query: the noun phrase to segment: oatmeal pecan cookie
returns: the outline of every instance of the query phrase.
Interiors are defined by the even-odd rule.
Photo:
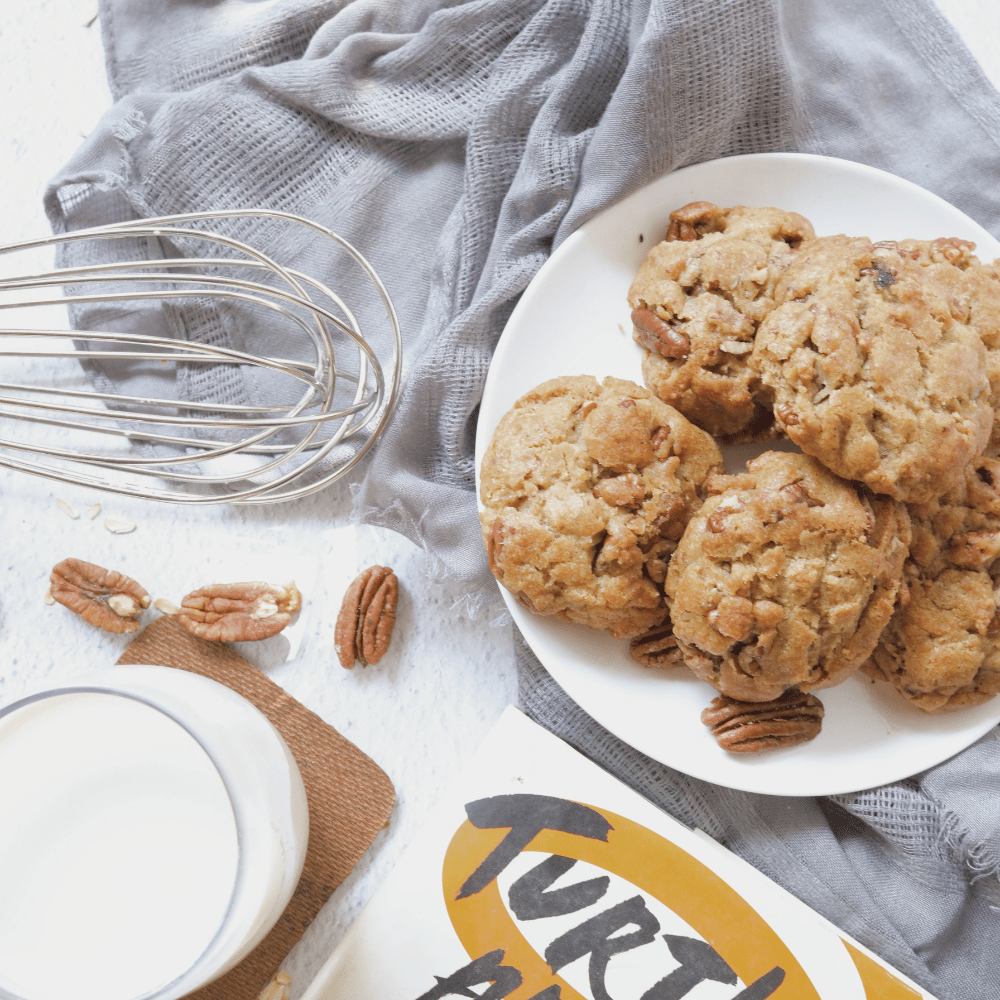
[[[706,485],[711,495],[692,519],[669,565],[666,587],[674,633],[687,667],[727,696],[743,701],[768,702],[794,686],[803,692],[840,683],[868,658],[892,613],[910,536],[906,506],[887,498],[864,495],[808,456],[770,451],[748,463],[746,475],[712,477]]]
[[[1000,453],[1000,336],[1000,261],[984,264],[974,255],[975,243],[957,238],[944,238],[931,241],[903,240],[896,244],[901,255],[908,256],[920,264],[928,280],[937,286],[939,296],[947,305],[955,321],[974,328],[983,342],[986,352],[986,372],[989,384],[990,403],[994,412],[993,431],[986,451],[993,456]]]
[[[925,502],[955,486],[969,462],[982,452],[989,439],[993,421],[982,339],[964,311],[951,305],[947,282],[898,244],[873,244],[868,239],[842,236],[821,237],[806,244],[776,284],[776,307],[760,324],[748,364],[774,394],[775,420],[797,445],[846,479],[859,480],[875,491],[908,502]]]
[[[616,637],[631,637],[661,622],[667,616],[662,587],[667,563],[692,514],[701,505],[700,490],[707,476],[721,471],[721,454],[712,438],[636,383],[609,377],[602,384],[589,375],[551,379],[520,398],[500,422],[483,459],[480,478],[481,520],[491,571],[530,610],[605,630]]]
[[[937,500],[909,507],[914,531],[909,555],[904,567],[904,592],[891,620],[864,669],[870,676],[891,682],[904,697],[926,712],[949,710],[990,700],[1000,689],[1000,615],[996,609],[1000,594],[1000,461],[982,458],[968,467],[959,485]]]
[[[713,435],[732,440],[762,436],[773,423],[770,400],[756,373],[747,364],[757,326],[774,306],[774,287],[804,241],[814,236],[811,224],[800,215],[771,208],[721,208],[707,202],[695,202],[672,213],[667,239],[651,249],[627,293],[637,342],[646,349],[642,370],[645,384],[659,397]]]

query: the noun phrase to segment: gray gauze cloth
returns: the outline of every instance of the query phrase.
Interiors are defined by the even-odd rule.
[[[556,246],[586,219],[653,179],[681,166],[734,154],[785,150],[829,154],[886,169],[939,194],[1000,237],[1000,99],[931,0],[679,0],[283,0],[206,3],[202,0],[100,0],[113,107],[48,191],[47,206],[54,229],[210,208],[265,205],[306,215],[341,233],[368,256],[389,287],[405,331],[404,387],[397,414],[356,486],[359,517],[400,531],[433,553],[475,593],[489,587],[476,512],[473,447],[477,408],[493,349],[517,298]],[[671,813],[704,829],[943,1000],[999,997],[1000,741],[995,730],[951,761],[893,786],[819,799],[750,795],[710,785],[646,759],[608,734],[573,703],[521,643],[519,658],[522,705],[529,714]]]

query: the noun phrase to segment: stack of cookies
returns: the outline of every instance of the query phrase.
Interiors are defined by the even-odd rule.
[[[723,746],[734,751],[757,751],[801,742],[818,734],[823,706],[809,691],[839,683],[859,669],[890,684],[924,712],[985,702],[1000,690],[1000,464],[992,457],[1000,448],[1000,282],[995,265],[980,264],[970,243],[956,239],[875,243],[846,236],[817,237],[808,221],[796,213],[695,202],[673,213],[666,239],[651,250],[628,291],[636,342],[643,348],[643,387],[622,380],[567,377],[546,382],[519,400],[499,425],[481,466],[482,521],[492,572],[526,607],[628,638],[635,659],[650,667],[686,667],[720,692],[703,717]],[[748,464],[746,474],[723,475],[718,443],[788,441],[802,452],[768,451]]]

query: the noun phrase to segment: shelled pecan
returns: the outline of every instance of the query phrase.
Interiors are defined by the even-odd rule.
[[[346,592],[335,627],[335,645],[340,663],[347,669],[352,669],[356,660],[364,666],[377,663],[387,652],[395,623],[399,589],[397,576],[390,568],[374,565],[365,570],[355,578]]]
[[[206,640],[230,642],[262,640],[276,634],[288,625],[292,614],[301,607],[301,595],[293,582],[281,587],[263,582],[241,582],[228,584],[214,584],[197,589],[184,597],[177,612],[177,620],[191,633]]]
[[[107,631],[120,634],[137,633],[142,611],[150,606],[151,596],[133,579],[117,571],[107,569],[81,559],[67,558],[52,568],[50,579],[50,593],[53,599],[81,616],[88,623]]]
[[[778,699],[760,703],[739,701],[724,695],[717,696],[701,714],[701,720],[709,729],[721,747],[733,753],[751,753],[794,746],[812,740],[820,733],[824,712],[823,704],[813,695],[793,689],[786,690]]]

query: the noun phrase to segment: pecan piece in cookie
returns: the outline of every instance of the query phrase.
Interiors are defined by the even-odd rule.
[[[635,338],[642,346],[666,358],[683,359],[690,353],[691,345],[689,340],[677,332],[653,312],[645,308],[635,308],[631,314]]]
[[[679,241],[691,242],[698,239],[711,232],[720,232],[724,230],[726,211],[708,201],[695,201],[671,212],[668,229],[665,239],[670,242]]]
[[[395,623],[399,590],[397,577],[390,568],[374,565],[357,576],[346,592],[335,628],[335,644],[339,660],[345,669],[352,669],[356,660],[364,666],[377,663],[387,652]]]
[[[622,507],[637,507],[645,500],[646,494],[645,486],[640,477],[633,472],[618,476],[601,480],[593,489],[593,495],[603,500],[611,506]]]
[[[229,642],[262,640],[275,635],[287,626],[293,613],[301,607],[301,595],[293,582],[284,587],[262,582],[241,582],[209,585],[198,589],[185,596],[177,613],[178,620],[188,631],[202,639]]]
[[[52,598],[78,614],[90,624],[112,633],[129,634],[139,630],[139,619],[144,609],[149,607],[151,600],[150,595],[136,581],[121,573],[79,559],[69,558],[57,564],[51,572],[50,591]]]
[[[814,739],[821,731],[824,707],[817,697],[791,688],[778,698],[768,702],[742,702],[721,694],[701,713],[701,719],[723,749],[736,753],[751,753],[791,747]]]

